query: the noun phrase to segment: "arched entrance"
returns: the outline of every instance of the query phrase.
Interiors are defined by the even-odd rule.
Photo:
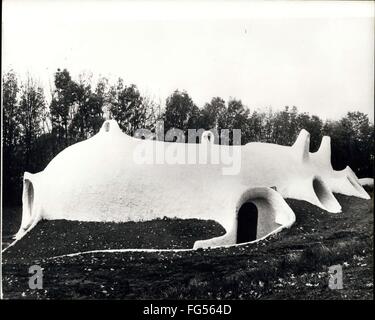
[[[238,212],[238,216],[237,237],[236,243],[242,243],[251,241],[256,240],[257,236],[258,214],[258,208],[254,203],[250,202],[245,202],[241,207]]]
[[[23,198],[24,196],[23,203],[26,207],[28,211],[29,217],[33,216],[32,215],[34,199],[34,190],[33,185],[31,181],[27,179],[24,180],[25,185],[24,187],[24,191]]]

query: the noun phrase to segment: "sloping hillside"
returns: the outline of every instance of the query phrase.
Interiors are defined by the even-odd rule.
[[[221,234],[223,230],[216,222],[195,220],[187,221],[164,219],[139,224],[92,224],[63,221],[43,222],[22,240],[3,254],[3,279],[4,298],[30,298],[145,299],[149,298],[160,299],[208,298],[217,299],[373,299],[373,198],[368,201],[356,198],[336,195],[343,208],[343,213],[328,213],[305,202],[294,200],[286,200],[296,213],[297,220],[293,227],[258,243],[229,248],[176,252],[132,252],[112,253],[104,252],[52,258],[62,254],[97,249],[129,247],[129,241],[141,248],[147,248],[158,243],[158,247],[181,248],[188,247],[197,239]],[[32,290],[28,288],[28,267],[33,264],[38,264],[43,267],[43,290]],[[336,264],[343,265],[343,290],[332,290],[328,288],[328,267]]]

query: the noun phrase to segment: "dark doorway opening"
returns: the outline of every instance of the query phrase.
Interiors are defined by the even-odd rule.
[[[242,205],[238,213],[237,239],[236,243],[242,243],[251,241],[256,240],[257,234],[258,212],[258,210],[255,204],[251,202],[247,202]]]
[[[32,212],[34,199],[34,190],[33,185],[31,181],[27,179],[25,179],[25,192],[24,197],[26,197],[26,199],[24,199],[24,204],[25,204],[27,209],[30,216],[30,217],[32,216]]]

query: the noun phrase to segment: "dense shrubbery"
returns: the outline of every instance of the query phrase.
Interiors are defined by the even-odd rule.
[[[138,127],[155,130],[156,120],[164,120],[165,130],[175,127],[186,131],[190,129],[242,129],[242,144],[253,141],[257,141],[291,145],[295,140],[302,127],[311,133],[311,151],[317,151],[323,134],[332,137],[332,162],[335,169],[342,169],[348,164],[360,177],[373,176],[374,150],[374,127],[367,115],[359,112],[350,112],[340,120],[330,121],[323,121],[317,116],[306,113],[299,113],[296,107],[286,107],[281,111],[273,112],[271,108],[266,111],[248,109],[239,99],[231,98],[227,103],[219,97],[214,97],[210,102],[199,108],[185,91],[175,91],[167,99],[164,107],[147,97],[142,96],[135,85],[126,85],[122,79],[111,85],[106,78],[100,78],[94,87],[89,76],[81,75],[78,80],[73,80],[67,70],[58,69],[54,76],[54,88],[51,92],[51,97],[47,103],[43,88],[29,76],[26,81],[20,82],[15,73],[10,71],[3,75],[3,199],[5,204],[21,202],[23,171],[36,172],[42,170],[59,151],[72,144],[90,137],[99,130],[105,117],[116,119],[122,129],[131,136]]]

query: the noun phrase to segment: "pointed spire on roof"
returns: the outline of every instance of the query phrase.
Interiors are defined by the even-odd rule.
[[[295,142],[292,147],[297,156],[298,157],[303,161],[307,161],[309,157],[310,137],[310,136],[309,132],[304,129],[302,129],[299,134]]]

